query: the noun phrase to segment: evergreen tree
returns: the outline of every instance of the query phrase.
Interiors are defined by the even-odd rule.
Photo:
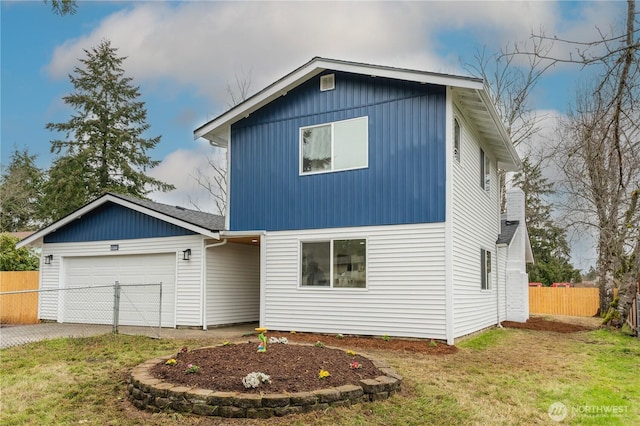
[[[0,232],[13,232],[37,229],[40,224],[39,207],[41,196],[43,177],[43,172],[35,165],[36,155],[30,155],[26,148],[21,152],[16,149],[12,155],[10,163],[4,170],[0,179]]]
[[[540,166],[532,164],[529,159],[525,158],[522,163],[522,170],[514,175],[514,184],[522,189],[525,194],[525,217],[535,263],[528,265],[529,281],[534,282],[541,282],[548,287],[554,282],[567,282],[580,280],[579,270],[574,269],[570,262],[569,246],[567,242],[565,230],[556,225],[551,217],[551,207],[543,198],[553,194],[553,186],[542,176]]]
[[[45,192],[50,204],[48,210],[51,219],[56,219],[106,192],[115,192],[141,197],[155,190],[168,191],[175,187],[145,175],[145,171],[159,164],[148,156],[147,152],[155,147],[160,140],[160,136],[149,138],[143,137],[149,126],[146,122],[146,110],[143,102],[139,101],[139,88],[132,85],[132,78],[124,75],[122,64],[126,58],[116,56],[117,49],[112,47],[110,41],[104,41],[90,51],[85,50],[86,58],[80,60],[82,65],[74,69],[74,75],[69,75],[75,91],[62,99],[77,112],[66,123],[48,123],[46,128],[65,134],[65,139],[51,141],[51,152],[62,155],[56,161],[51,171]]]
[[[39,269],[39,257],[34,254],[31,250],[26,247],[23,247],[17,250],[16,245],[20,239],[7,233],[0,233],[0,271],[33,271]]]

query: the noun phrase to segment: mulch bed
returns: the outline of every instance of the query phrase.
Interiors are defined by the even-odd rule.
[[[503,327],[533,330],[548,331],[563,333],[570,333],[593,330],[595,328],[561,322],[545,320],[544,318],[537,317],[533,317],[528,319],[525,323],[514,322],[510,321],[504,321],[501,323]]]
[[[360,379],[374,378],[383,375],[370,360],[359,355],[349,355],[343,350],[277,343],[269,344],[265,353],[257,353],[257,343],[249,342],[224,346],[189,350],[176,354],[176,365],[159,364],[151,369],[152,376],[173,384],[230,392],[260,393],[302,392],[359,383]],[[261,372],[271,377],[271,384],[264,383],[255,389],[243,387],[242,380],[250,372]],[[185,373],[188,364],[198,365],[198,372],[189,374]],[[320,370],[327,370],[331,376],[322,379],[318,377]],[[362,368],[350,368],[352,362],[358,362]]]
[[[308,333],[298,333],[268,332],[267,336],[285,337],[292,342],[315,343],[319,341],[328,346],[338,347],[348,349],[358,348],[359,349],[375,349],[414,352],[422,353],[428,355],[443,355],[456,353],[459,349],[454,346],[450,346],[443,342],[437,341],[397,338],[391,337],[386,340],[381,337],[370,337],[350,335],[344,335],[341,339],[335,335]]]

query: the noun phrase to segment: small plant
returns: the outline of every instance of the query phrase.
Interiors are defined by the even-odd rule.
[[[256,388],[263,383],[271,383],[270,376],[265,374],[261,372],[251,372],[241,380],[245,388]]]
[[[190,363],[190,364],[187,365],[187,367],[184,372],[187,374],[194,374],[198,372],[199,368],[198,366]]]
[[[276,344],[278,343],[283,344],[287,344],[289,343],[287,338],[285,337],[280,338],[274,337],[270,337],[268,343],[271,344]]]
[[[178,362],[177,361],[175,358],[170,358],[172,359],[168,359],[165,363],[165,365],[173,366],[174,365]]]
[[[352,350],[348,350],[347,349],[346,354],[350,356],[355,356],[356,354],[356,352]]]
[[[344,335],[339,333],[339,334],[336,335],[336,338],[339,339],[344,339]]]
[[[429,344],[432,347],[436,347],[437,345],[436,341],[433,339],[432,338]]]
[[[295,330],[291,330],[290,333],[291,334],[296,334],[296,331]]]
[[[353,369],[358,369],[362,368],[362,364],[356,361],[350,363],[350,368]]]
[[[390,336],[386,334],[385,333],[382,337],[383,342],[384,341],[388,341],[390,340]]]
[[[324,379],[330,376],[330,373],[328,371],[324,370],[321,369],[318,375],[319,379]]]
[[[322,348],[326,347],[325,346],[321,341],[318,341],[315,343],[315,347]]]
[[[222,344],[222,346],[230,346],[234,344],[229,341],[224,341]]]

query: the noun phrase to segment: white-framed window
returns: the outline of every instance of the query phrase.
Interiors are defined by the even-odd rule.
[[[489,192],[490,188],[490,181],[491,165],[490,160],[481,147],[480,150],[480,187]]]
[[[481,248],[481,290],[491,290],[491,274],[492,270],[491,268],[492,260],[492,256],[490,251]]]
[[[367,275],[366,260],[366,239],[335,239],[322,241],[301,241],[300,287],[307,288],[325,287],[330,288],[366,288]]]
[[[461,146],[461,129],[458,121],[455,117],[454,120],[454,141],[453,152],[454,158],[458,163],[460,162]]]
[[[300,128],[300,174],[310,174],[353,169],[364,168],[368,167],[368,116]]]

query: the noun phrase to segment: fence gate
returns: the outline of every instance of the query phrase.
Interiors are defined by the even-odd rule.
[[[0,348],[8,347],[36,341],[64,337],[79,337],[109,333],[141,334],[157,338],[161,337],[162,322],[167,319],[163,312],[162,283],[144,284],[123,284],[117,282],[109,285],[74,287],[59,289],[27,290],[0,292],[0,305],[13,313],[11,321],[3,319],[0,331]],[[23,310],[33,313],[34,305],[23,301],[33,299],[39,301],[41,312],[44,306],[56,306],[62,311],[57,314],[59,322],[53,320],[43,321],[38,324],[30,325],[20,322]]]

